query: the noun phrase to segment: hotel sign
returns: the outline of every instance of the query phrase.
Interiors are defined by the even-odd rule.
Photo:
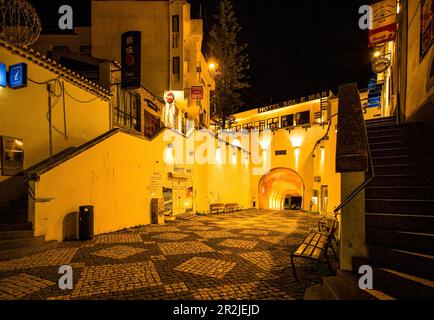
[[[396,38],[397,26],[397,11],[396,0],[384,0],[371,5],[372,11],[372,27],[369,31],[369,46],[373,47],[379,44],[394,40]]]
[[[295,105],[297,104],[315,100],[323,98],[328,97],[328,93],[325,91],[321,93],[318,93],[307,96],[301,97],[297,99],[288,100],[280,103],[264,107],[262,107],[258,108],[258,113],[262,113],[282,108],[289,106]]]
[[[125,89],[135,89],[140,88],[141,84],[141,31],[131,31],[122,34],[121,41],[122,41],[121,45],[122,51],[121,53],[122,57],[122,66],[121,87]]]

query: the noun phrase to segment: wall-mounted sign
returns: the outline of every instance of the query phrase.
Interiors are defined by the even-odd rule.
[[[275,153],[276,156],[285,155],[287,154],[287,150],[276,150]]]
[[[194,99],[204,99],[204,91],[202,86],[193,86],[195,87],[191,87],[191,98]]]
[[[122,74],[121,87],[125,89],[138,89],[141,85],[141,31],[131,31],[122,34],[121,41],[122,41],[121,46],[122,54],[121,52],[122,60]]]
[[[1,139],[1,167],[3,176],[13,176],[18,174],[23,171],[24,157],[23,140],[15,138],[2,136]]]
[[[22,88],[27,86],[27,64],[23,63],[13,65],[9,67],[9,86],[14,89]]]
[[[420,44],[421,42],[420,55],[420,60],[422,60],[429,50],[434,42],[434,3],[430,0],[421,0],[421,36],[420,34],[421,39]]]
[[[297,104],[315,100],[323,98],[328,97],[328,93],[326,92],[321,92],[323,93],[318,93],[307,96],[301,97],[297,99],[294,99],[286,101],[276,104],[264,107],[262,107],[258,108],[258,113],[262,113],[282,108],[289,106],[295,105]]]
[[[166,92],[165,95],[165,102],[169,104],[172,104],[175,100],[175,96],[173,92]]]
[[[379,57],[381,58],[376,58],[376,59],[372,61],[372,71],[378,74],[385,72],[391,65],[391,61],[388,58],[384,57]]]
[[[0,86],[2,87],[6,87],[7,85],[7,72],[6,65],[2,63],[0,63]]]
[[[369,46],[372,47],[385,42],[392,41],[396,38],[397,26],[397,13],[396,0],[384,0],[371,5],[372,11],[372,27],[369,31]]]

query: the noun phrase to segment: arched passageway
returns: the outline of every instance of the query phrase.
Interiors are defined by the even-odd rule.
[[[259,199],[259,208],[264,209],[296,210],[303,210],[304,185],[303,181],[299,174],[295,171],[287,168],[274,168],[262,177],[259,183],[258,197]]]

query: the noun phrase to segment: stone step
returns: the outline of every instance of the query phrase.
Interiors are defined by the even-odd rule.
[[[379,157],[373,158],[373,162],[374,166],[381,165],[398,165],[402,164],[413,163],[412,160],[413,160],[411,156],[409,155],[402,155],[400,156],[394,156],[388,157],[390,156],[383,157]]]
[[[389,187],[375,187],[367,186],[365,193],[365,197],[371,199],[420,199],[429,200],[434,199],[434,186],[427,186],[403,187],[399,186]]]
[[[366,228],[376,228],[386,230],[395,230],[412,232],[425,233],[434,233],[434,216],[420,215],[396,214],[372,213],[366,213],[365,218]]]
[[[304,299],[309,301],[328,300],[325,296],[323,291],[323,287],[322,284],[317,284],[306,289]]]
[[[34,235],[34,231],[32,230],[21,230],[17,231],[0,231],[0,241],[3,240],[21,239],[24,238],[32,238]]]
[[[2,261],[20,258],[31,255],[33,254],[51,250],[56,248],[58,245],[57,241],[50,241],[46,242],[44,241],[43,243],[26,246],[19,248],[12,249],[6,250],[1,250],[0,253],[0,261]]]
[[[395,174],[391,175],[375,175],[374,179],[369,183],[368,187],[390,187],[401,186],[405,187],[420,186],[434,186],[434,180],[431,176],[427,175],[419,174]]]
[[[371,149],[371,150],[376,149],[380,149],[399,148],[405,148],[410,147],[411,149],[412,145],[409,142],[404,139],[388,139],[390,140],[382,141],[374,141],[376,142],[369,141],[369,145]]]
[[[433,281],[434,279],[434,256],[391,248],[385,248],[381,246],[375,246],[371,245],[369,248],[369,257],[379,265],[383,267],[392,269]]]
[[[409,141],[409,138],[405,133],[397,132],[395,134],[387,135],[378,135],[380,134],[372,135],[368,135],[368,141],[370,145],[373,143],[381,143],[389,141]]]
[[[20,248],[32,246],[37,246],[42,244],[46,241],[44,236],[38,236],[40,237],[35,237],[25,238],[6,240],[0,241],[0,252],[2,251]]]
[[[0,224],[17,223],[29,222],[28,221],[28,217],[27,212],[22,212],[24,213],[16,213],[0,214]]]
[[[353,299],[346,290],[345,288],[341,286],[341,283],[336,275],[331,277],[327,277],[323,279],[323,291],[325,296],[327,300],[353,300]]]
[[[32,230],[33,228],[32,223],[28,222],[24,222],[22,223],[14,223],[4,224],[0,224],[0,231],[13,231],[28,230]]]
[[[373,160],[377,157],[391,157],[396,156],[409,155],[411,154],[408,148],[402,147],[388,147],[390,148],[385,148],[371,149],[371,153]]]
[[[338,278],[340,282],[342,287],[345,287],[348,295],[354,300],[394,300],[396,299],[381,291],[372,289],[373,290],[361,289],[360,290],[359,283],[360,276],[353,273],[349,271],[344,271],[338,270],[337,272]]]
[[[427,215],[434,215],[434,200],[428,200],[406,199],[368,199],[368,197],[365,201],[365,208],[366,212],[373,213],[391,213],[404,214]]]
[[[400,300],[430,300],[434,299],[434,282],[431,281],[424,278],[390,268],[386,268],[378,265],[369,259],[353,258],[353,269],[356,270],[362,265],[370,265],[373,269],[373,281],[374,289],[381,291]]]
[[[382,175],[404,174],[416,174],[417,172],[417,168],[414,164],[408,163],[404,164],[398,164],[378,165],[374,165],[374,170],[375,174]]]
[[[422,233],[393,230],[386,230],[368,227],[366,230],[366,240],[368,244],[386,247],[387,248],[395,248],[401,250],[430,255],[434,255],[434,233]]]
[[[384,117],[376,118],[365,120],[365,124],[368,125],[376,124],[385,122],[389,122],[395,124],[396,124],[396,118],[395,116],[391,116],[389,117]]]

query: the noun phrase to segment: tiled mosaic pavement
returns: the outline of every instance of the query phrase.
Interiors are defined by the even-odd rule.
[[[305,260],[297,260],[298,282],[292,276],[289,256],[312,226],[318,221],[318,217],[312,214],[257,210],[209,216],[200,216],[174,221],[162,226],[147,226],[99,236],[89,242],[60,243],[57,249],[28,256],[23,258],[0,262],[0,300],[17,299],[147,299],[223,300],[244,299],[302,299],[305,289],[329,274],[327,268],[321,264]],[[61,290],[57,284],[61,276],[59,269],[63,264],[73,267],[73,290]]]

